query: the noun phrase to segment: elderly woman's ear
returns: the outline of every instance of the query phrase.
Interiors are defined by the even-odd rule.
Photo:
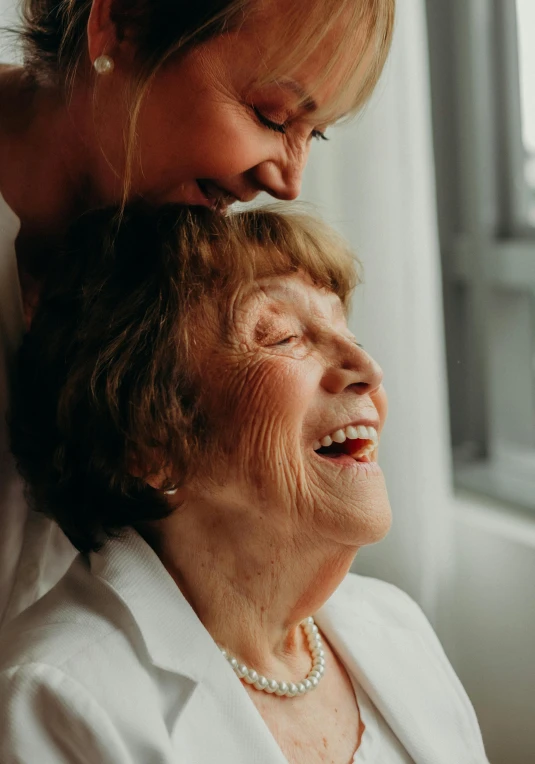
[[[144,477],[145,483],[155,490],[167,496],[176,495],[178,491],[178,486],[167,473],[163,468],[162,470]]]
[[[178,491],[178,485],[171,475],[169,465],[159,467],[157,466],[165,464],[165,460],[161,458],[153,462],[148,473],[147,470],[147,465],[142,463],[138,456],[132,454],[129,459],[129,471],[130,475],[141,480],[148,486],[158,492],[166,496],[175,496]]]

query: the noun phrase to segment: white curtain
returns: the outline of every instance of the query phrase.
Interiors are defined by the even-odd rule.
[[[438,621],[437,602],[448,590],[450,547],[450,465],[447,418],[447,387],[445,367],[439,255],[435,203],[424,0],[398,0],[397,21],[392,54],[373,101],[353,124],[331,130],[331,142],[315,146],[305,177],[302,199],[313,202],[326,219],[335,224],[351,241],[364,265],[365,285],[357,290],[351,328],[382,365],[391,409],[379,452],[386,476],[393,510],[393,528],[385,541],[358,554],[354,570],[388,580],[405,589],[421,604],[434,622]]]
[[[3,31],[6,28],[12,28],[18,25],[19,21],[19,3],[15,0],[0,0],[0,62],[5,63],[10,63],[20,60],[20,50],[18,47],[16,37]]]

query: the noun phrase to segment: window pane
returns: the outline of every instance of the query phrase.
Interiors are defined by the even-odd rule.
[[[528,215],[530,225],[535,226],[535,0],[516,0],[518,27],[518,39],[522,120],[522,130],[525,155],[525,177],[530,193],[530,199]]]

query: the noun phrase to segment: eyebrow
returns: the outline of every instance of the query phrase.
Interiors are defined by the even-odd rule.
[[[318,110],[318,104],[305,90],[300,83],[292,79],[277,80],[277,85],[288,90],[289,90],[298,96],[302,104],[303,109],[308,112],[313,112]]]
[[[296,298],[296,290],[289,286],[281,284],[267,284],[265,285],[257,285],[257,289],[255,291],[261,292],[268,297],[282,299],[286,301],[294,303]]]
[[[277,299],[277,298],[294,305],[298,302],[299,291],[291,286],[284,284],[268,284],[266,285],[258,286],[258,290],[269,297]],[[331,293],[329,302],[334,316],[339,315],[346,317],[341,302],[335,293]]]

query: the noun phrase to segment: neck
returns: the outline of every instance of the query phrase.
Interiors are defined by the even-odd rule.
[[[215,641],[241,662],[268,676],[283,676],[299,680],[310,668],[308,649],[300,624],[303,619],[315,613],[331,595],[347,573],[357,549],[328,543],[323,539],[305,538],[299,533],[283,534],[280,529],[269,527],[266,513],[261,520],[257,512],[252,518],[231,516],[230,520],[217,508],[198,505],[178,510],[143,533]]]
[[[36,83],[19,67],[0,67],[0,189],[6,201],[21,220],[21,235],[19,239],[25,251],[33,240],[52,244],[61,239],[70,222],[81,213],[98,204],[98,199],[92,188],[90,168],[94,168],[96,159],[95,142],[86,127],[93,121],[84,117],[87,112],[87,97],[80,89],[73,91],[68,103],[56,88]]]

